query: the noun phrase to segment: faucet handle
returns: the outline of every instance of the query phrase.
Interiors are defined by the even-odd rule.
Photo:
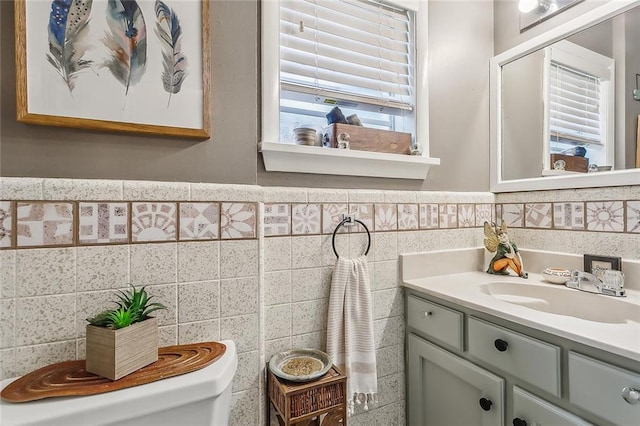
[[[624,284],[624,275],[622,271],[614,270],[605,270],[603,276],[603,287],[608,288],[615,290],[619,290],[623,288]]]

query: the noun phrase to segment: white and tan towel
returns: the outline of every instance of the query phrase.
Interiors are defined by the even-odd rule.
[[[354,404],[360,404],[366,411],[372,403],[377,402],[377,383],[376,362],[371,303],[371,293],[368,264],[365,256],[354,259],[348,259],[338,258],[334,267],[329,302],[327,332],[327,352],[331,357],[334,363],[344,371],[348,378],[347,382],[348,414],[352,415],[354,411]]]

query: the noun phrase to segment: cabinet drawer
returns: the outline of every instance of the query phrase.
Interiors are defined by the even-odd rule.
[[[543,425],[566,426],[589,426],[592,424],[583,420],[575,415],[560,408],[550,403],[515,386],[513,388],[513,419],[506,423],[521,424],[525,424],[521,422],[517,422],[517,419],[524,421],[528,425]]]
[[[560,397],[560,348],[555,346],[483,321],[470,316],[468,324],[468,352],[474,357],[496,368],[523,380],[555,396]]]
[[[414,328],[422,333],[426,336],[436,339],[459,350],[462,350],[463,328],[463,314],[437,304],[410,295],[408,296],[407,313],[407,320],[408,326]]]
[[[630,388],[640,391],[640,374],[619,368],[574,352],[569,352],[568,360],[569,370],[569,399],[571,403],[616,424],[623,425],[640,424],[640,401],[633,402],[633,398],[629,398],[632,402],[627,402],[623,397],[623,390]]]

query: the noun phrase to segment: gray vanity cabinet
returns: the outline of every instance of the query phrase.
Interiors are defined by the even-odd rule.
[[[408,339],[408,377],[408,424],[425,426],[448,425],[487,426],[504,425],[504,380],[497,376],[469,362],[446,351],[414,334],[409,334]]]
[[[483,313],[454,303],[407,289],[406,298],[407,426],[492,425],[536,426],[543,425],[563,426],[576,425],[625,426],[640,425],[640,363],[541,331]]]

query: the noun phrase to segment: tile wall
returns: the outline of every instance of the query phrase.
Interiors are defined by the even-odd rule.
[[[16,376],[57,361],[84,357],[84,319],[104,307],[111,300],[114,289],[125,287],[129,282],[147,285],[150,292],[170,307],[159,315],[163,345],[209,340],[234,339],[238,345],[240,365],[233,386],[232,425],[265,424],[263,365],[273,353],[294,347],[324,348],[327,301],[333,262],[332,233],[342,214],[352,212],[372,232],[369,256],[380,393],[379,407],[355,416],[350,424],[404,424],[404,331],[402,291],[398,286],[398,253],[482,246],[482,224],[497,217],[508,221],[517,244],[525,248],[581,253],[587,251],[640,259],[640,187],[624,187],[605,190],[563,191],[505,194],[266,188],[251,186],[127,181],[2,178],[0,196],[0,377]],[[359,226],[340,229],[335,238],[336,251],[344,256],[359,256],[367,246],[367,236]]]

